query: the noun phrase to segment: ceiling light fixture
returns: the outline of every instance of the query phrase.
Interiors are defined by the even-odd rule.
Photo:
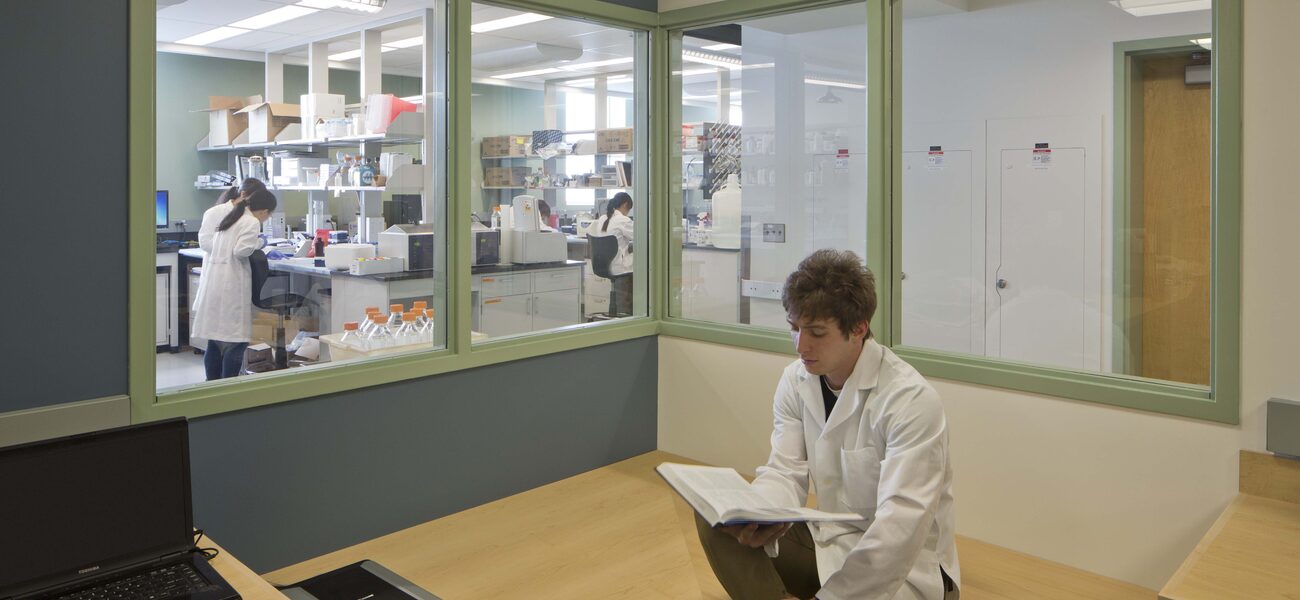
[[[396,49],[401,49],[418,46],[422,45],[424,40],[423,36],[417,36],[382,44],[386,47]]]
[[[853,83],[808,78],[804,78],[804,83],[812,85],[825,85],[829,87],[837,87],[845,89],[862,90],[866,89],[865,85]]]
[[[719,51],[735,49],[741,48],[741,46],[739,45],[727,43],[721,43],[708,46],[703,46],[702,49],[706,50],[715,51]]]
[[[1212,38],[1207,37],[1207,38],[1192,39],[1189,41],[1203,48],[1208,51],[1212,51]]]
[[[317,12],[317,9],[304,6],[297,6],[291,5],[276,9],[229,24],[230,27],[251,30],[263,29],[281,23]]]
[[[740,59],[730,56],[706,53],[689,50],[682,50],[682,59],[684,61],[710,65],[730,69],[737,69],[741,68],[742,64]]]
[[[381,11],[386,4],[386,0],[299,0],[298,5],[312,8],[321,9],[339,8],[369,13],[376,13]]]
[[[517,15],[476,24],[471,26],[472,33],[484,33],[551,19],[554,17],[532,13],[524,13]]]
[[[181,44],[199,46],[203,46],[227,39],[241,34],[248,33],[250,30],[226,26],[223,26],[178,40],[174,43]]]
[[[1212,9],[1212,0],[1110,0],[1110,4],[1138,17],[1206,10]]]
[[[361,57],[362,53],[362,49],[357,49],[329,55],[327,60],[341,62],[357,59]],[[395,50],[398,48],[383,46],[381,49],[381,53],[387,53]]]
[[[706,69],[691,69],[678,72],[674,72],[674,75],[685,77],[707,74],[713,74],[717,73],[717,69],[710,68]]]
[[[492,75],[491,78],[498,79],[513,79],[561,72],[561,69],[555,68],[544,68],[535,70],[496,75]]]
[[[634,61],[633,57],[620,58],[601,61],[562,65],[558,68],[568,71],[578,71],[601,67],[617,65],[630,63]]]

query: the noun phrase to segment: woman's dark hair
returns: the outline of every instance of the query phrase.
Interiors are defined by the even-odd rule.
[[[626,204],[630,208],[632,204],[632,198],[627,192],[618,192],[608,203],[606,209],[606,220],[602,226],[602,232],[606,232],[614,212]]]
[[[220,193],[215,205],[219,206],[238,197],[240,193],[240,189],[236,186],[232,186]]]
[[[265,183],[259,179],[255,178],[247,178],[242,181],[239,192],[247,196],[258,190],[266,190]]]
[[[217,227],[218,232],[227,230],[237,222],[244,215],[245,211],[272,210],[277,206],[277,201],[274,195],[264,188],[252,191],[246,202],[239,203],[230,211]]]

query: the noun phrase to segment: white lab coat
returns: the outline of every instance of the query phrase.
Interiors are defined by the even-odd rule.
[[[612,217],[603,216],[589,228],[590,235],[594,237],[613,235],[618,238],[618,253],[611,262],[610,268],[611,274],[616,275],[633,272],[633,259],[631,248],[634,231],[634,225],[631,219],[619,211],[615,211]],[[610,221],[608,228],[604,227],[606,220]]]
[[[910,366],[891,351],[869,338],[827,421],[819,377],[810,375],[799,360],[785,368],[775,396],[772,450],[767,466],[760,467],[752,488],[781,506],[804,506],[811,482],[815,487],[819,509],[832,512],[856,512],[866,520],[847,523],[809,524],[823,588],[816,596],[821,600],[943,599],[944,593],[940,567],[959,585],[960,575],[954,538],[955,528],[946,422],[937,392]]]
[[[225,217],[235,207],[228,201],[209,208],[203,213],[200,227],[198,233],[198,239],[199,247],[205,252],[210,252],[212,239],[220,223]]]
[[[216,232],[211,241],[211,248],[206,254],[193,307],[194,319],[193,336],[225,342],[250,342],[252,328],[251,269],[247,258],[262,245],[259,237],[261,222],[248,211],[227,230]]]

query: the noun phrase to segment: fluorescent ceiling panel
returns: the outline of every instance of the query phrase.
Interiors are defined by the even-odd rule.
[[[471,26],[472,33],[484,33],[551,19],[553,17],[532,13],[525,13],[517,15],[476,24]]]
[[[250,30],[226,26],[210,30],[176,41],[176,43],[189,45],[202,46],[210,44],[249,32]]]
[[[564,65],[559,68],[569,71],[579,71],[594,68],[609,66],[632,63],[634,60],[633,56],[632,57],[619,58],[601,61],[590,62]]]
[[[703,46],[702,49],[706,50],[715,51],[719,51],[735,49],[741,48],[740,45],[725,43],[716,44],[707,46]]]
[[[342,62],[357,59],[361,57],[362,53],[361,49],[352,50],[330,55],[327,57],[331,61],[335,61]],[[386,47],[381,47],[381,53],[387,53],[396,50],[396,48]]]
[[[1110,4],[1138,17],[1206,10],[1210,10],[1212,6],[1212,0],[1110,0]]]
[[[861,84],[833,81],[809,78],[805,78],[804,83],[814,85],[823,85],[848,89],[859,90],[865,90],[866,86]]]
[[[735,57],[684,50],[681,55],[683,61],[710,65],[730,69],[737,69],[741,67],[741,61]]]
[[[238,28],[252,30],[262,29],[268,27],[317,12],[317,9],[304,6],[286,6],[232,23],[228,26]]]
[[[422,36],[417,36],[383,44],[385,47],[397,49],[413,47],[422,45],[424,40]]]
[[[561,72],[561,69],[555,68],[544,68],[535,70],[512,73],[497,75],[493,75],[490,77],[497,79],[511,79],[549,74]]]
[[[1212,38],[1200,38],[1196,39],[1191,39],[1190,41],[1195,44],[1202,47],[1207,50],[1212,51]]]

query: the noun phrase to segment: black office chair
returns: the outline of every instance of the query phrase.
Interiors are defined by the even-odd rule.
[[[273,349],[274,355],[274,368],[278,370],[287,368],[288,362],[285,344],[285,319],[290,312],[303,306],[306,300],[303,296],[289,292],[289,278],[287,274],[280,273],[272,274],[265,253],[260,249],[254,251],[249,260],[252,273],[252,301],[254,306],[277,313],[277,322]]]
[[[631,304],[631,281],[632,273],[626,273],[617,275],[611,274],[610,267],[612,260],[618,255],[618,240],[616,236],[595,236],[587,235],[592,263],[592,270],[595,275],[610,280],[611,284],[609,307],[608,311],[603,314],[597,313],[592,320],[602,320],[630,316],[630,307],[623,304]]]

